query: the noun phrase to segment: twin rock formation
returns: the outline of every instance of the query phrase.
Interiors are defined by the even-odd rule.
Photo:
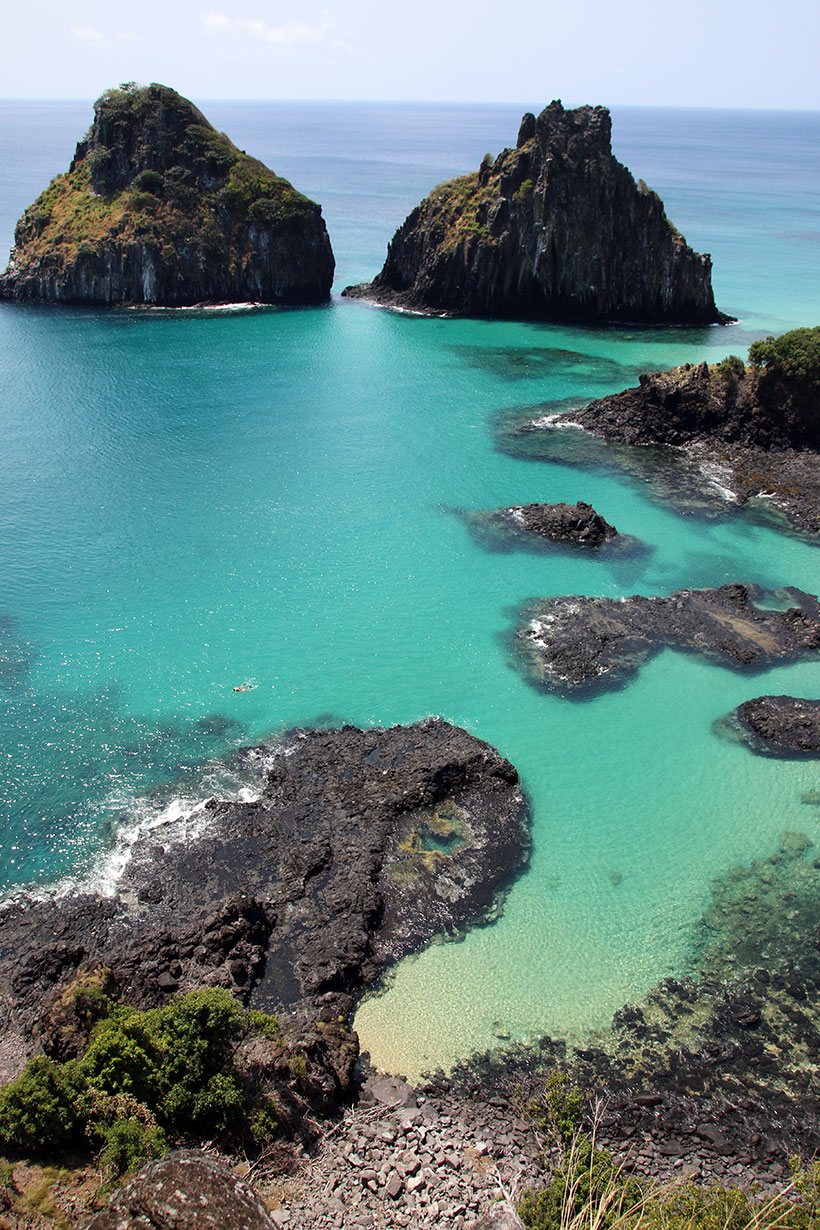
[[[57,303],[186,305],[217,303],[318,304],[329,299],[335,263],[320,207],[218,133],[194,105],[169,88],[156,84],[141,88],[130,84],[107,92],[96,102],[93,126],[78,147],[68,172],[56,178],[19,220],[8,270],[0,278],[0,298]],[[610,113],[602,107],[567,110],[555,101],[537,117],[525,115],[516,148],[484,161],[479,171],[439,186],[413,211],[392,240],[384,268],[373,283],[343,292],[396,307],[493,317],[680,324],[726,321],[713,302],[710,257],[693,252],[665,215],[660,198],[616,160],[611,151]]]

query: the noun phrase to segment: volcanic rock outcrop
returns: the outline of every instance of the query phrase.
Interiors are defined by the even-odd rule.
[[[192,103],[164,85],[129,86],[107,91],[96,103],[92,128],[78,145],[69,171],[56,177],[19,220],[9,266],[0,280],[0,298],[72,304],[143,304],[177,306],[216,303],[315,304],[328,300],[334,269],[334,259],[320,207],[219,133]]]
[[[541,687],[567,695],[606,690],[619,686],[664,647],[702,655],[706,660],[735,669],[761,670],[772,665],[816,654],[820,647],[820,605],[817,598],[791,586],[775,594],[793,603],[784,611],[755,604],[768,597],[760,588],[737,583],[704,590],[679,590],[665,597],[633,596],[621,599],[579,596],[551,598],[531,604],[525,611],[525,620],[516,632],[516,643],[529,678]]]
[[[617,530],[588,503],[578,502],[572,505],[566,503],[546,504],[537,503],[515,506],[503,510],[495,516],[503,518],[523,531],[550,541],[589,547],[597,547],[617,536]]]
[[[261,1198],[248,1183],[239,1178],[227,1164],[198,1151],[183,1149],[142,1168],[137,1176],[115,1194],[108,1208],[90,1221],[87,1230],[232,1230],[276,1230],[276,1225]]]
[[[252,1007],[314,1021],[347,1019],[354,995],[376,979],[385,965],[444,931],[457,929],[486,915],[505,882],[522,867],[528,852],[527,808],[514,768],[489,746],[443,721],[431,719],[415,726],[365,730],[350,727],[298,734],[271,755],[261,796],[254,802],[209,801],[191,821],[146,833],[137,840],[113,898],[92,893],[13,901],[0,912],[0,1062],[11,1055],[17,1065],[43,1040],[62,990],[83,970],[109,969],[117,997],[138,1008],[161,1004],[173,993],[211,985],[227,987]]]
[[[782,695],[757,697],[741,704],[732,715],[751,750],[764,755],[795,757],[820,757],[820,701]]]
[[[759,495],[774,500],[796,528],[816,534],[820,531],[820,328],[798,330],[751,345],[748,365],[735,356],[716,364],[687,365],[661,373],[641,375],[639,385],[569,412],[570,423],[606,440],[627,445],[667,445],[684,448],[707,468],[721,474],[739,504]],[[532,430],[554,431],[563,416],[544,417]]]
[[[399,308],[477,316],[526,319],[680,324],[723,322],[730,319],[716,309],[711,283],[711,257],[694,252],[666,216],[661,199],[614,157],[611,148],[611,119],[608,109],[588,106],[568,111],[556,100],[536,116],[524,115],[516,148],[505,150],[493,161],[488,155],[478,171],[441,184],[411,213],[392,239],[383,269],[372,283],[349,288],[343,293]]]

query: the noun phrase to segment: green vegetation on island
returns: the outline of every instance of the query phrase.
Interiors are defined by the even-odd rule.
[[[333,257],[319,207],[259,161],[237,148],[225,134],[218,132],[192,103],[167,86],[126,84],[103,94],[96,103],[93,126],[78,146],[69,171],[57,176],[18,221],[9,269],[0,280],[0,297],[70,302],[186,304],[208,301],[318,302],[328,297],[333,271]]]

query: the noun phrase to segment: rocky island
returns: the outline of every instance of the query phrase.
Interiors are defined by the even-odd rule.
[[[629,446],[670,446],[685,450],[709,473],[717,473],[734,500],[741,505],[756,497],[771,500],[797,529],[813,535],[820,534],[820,327],[800,329],[753,343],[747,363],[734,355],[716,364],[686,365],[663,373],[642,375],[638,386],[598,400],[565,415],[545,416],[532,430],[554,432],[563,419],[604,440]]]
[[[574,504],[562,503],[551,504],[537,503],[512,506],[492,515],[524,533],[534,535],[544,540],[592,548],[598,547],[617,536],[618,531],[588,503],[580,501]]]
[[[668,218],[658,195],[631,174],[611,153],[611,117],[607,108],[586,106],[569,111],[555,100],[536,117],[528,113],[522,119],[516,147],[485,158],[479,170],[442,184],[414,209],[391,240],[384,267],[372,283],[347,288],[343,293],[395,308],[483,317],[652,324],[706,324],[730,320],[714,305],[710,257],[693,251]]]
[[[740,733],[743,740],[752,751],[764,755],[784,757],[820,757],[820,701],[782,695],[757,697],[743,703],[733,711],[728,720]]]
[[[528,605],[516,634],[516,644],[527,675],[537,686],[569,696],[616,688],[626,682],[643,664],[665,647],[702,655],[707,660],[732,668],[755,670],[816,654],[820,648],[820,605],[816,597],[790,587],[769,596],[757,587],[737,583],[705,590],[681,590],[664,597],[633,596],[620,599],[580,596],[551,598]],[[764,604],[772,597],[791,603],[784,611]]]
[[[0,279],[0,298],[66,304],[183,306],[243,302],[288,305],[315,304],[328,301],[335,263],[320,207],[218,132],[193,104],[173,90],[156,83],[143,88],[130,84],[104,93],[95,105],[93,125],[78,146],[68,172],[57,176],[20,218],[8,267]]]

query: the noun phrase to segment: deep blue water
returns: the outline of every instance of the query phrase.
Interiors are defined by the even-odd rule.
[[[240,788],[221,758],[240,744],[319,717],[382,724],[439,713],[491,741],[518,766],[533,802],[533,864],[511,893],[501,922],[403,964],[387,994],[367,1000],[358,1017],[364,1040],[381,1063],[410,1071],[459,1056],[505,1032],[516,1038],[600,1026],[623,1001],[685,964],[713,876],[770,848],[785,827],[818,835],[818,812],[799,801],[818,776],[812,766],[756,759],[712,733],[712,720],[761,690],[820,691],[817,664],[794,666],[754,679],[664,653],[625,689],[582,705],[537,694],[524,682],[507,650],[514,607],[536,594],[652,592],[737,579],[817,588],[818,558],[810,547],[715,500],[702,516],[683,516],[626,476],[514,458],[496,445],[504,415],[565,398],[591,398],[626,386],[645,368],[742,352],[755,336],[817,321],[820,278],[820,115],[615,109],[615,152],[664,197],[669,215],[695,247],[713,253],[717,303],[740,320],[730,329],[621,330],[406,318],[335,298],[329,309],[248,314],[98,312],[0,305],[0,878],[7,886],[88,872],[125,823],[189,810],[208,790]],[[221,103],[201,104],[215,124],[322,204],[337,258],[337,287],[374,275],[393,230],[430,187],[514,141],[522,108]],[[452,510],[582,497],[650,548],[639,560],[608,564],[586,556],[487,553]],[[0,104],[0,247],[10,246],[15,218],[69,158],[91,115],[87,105]]]

